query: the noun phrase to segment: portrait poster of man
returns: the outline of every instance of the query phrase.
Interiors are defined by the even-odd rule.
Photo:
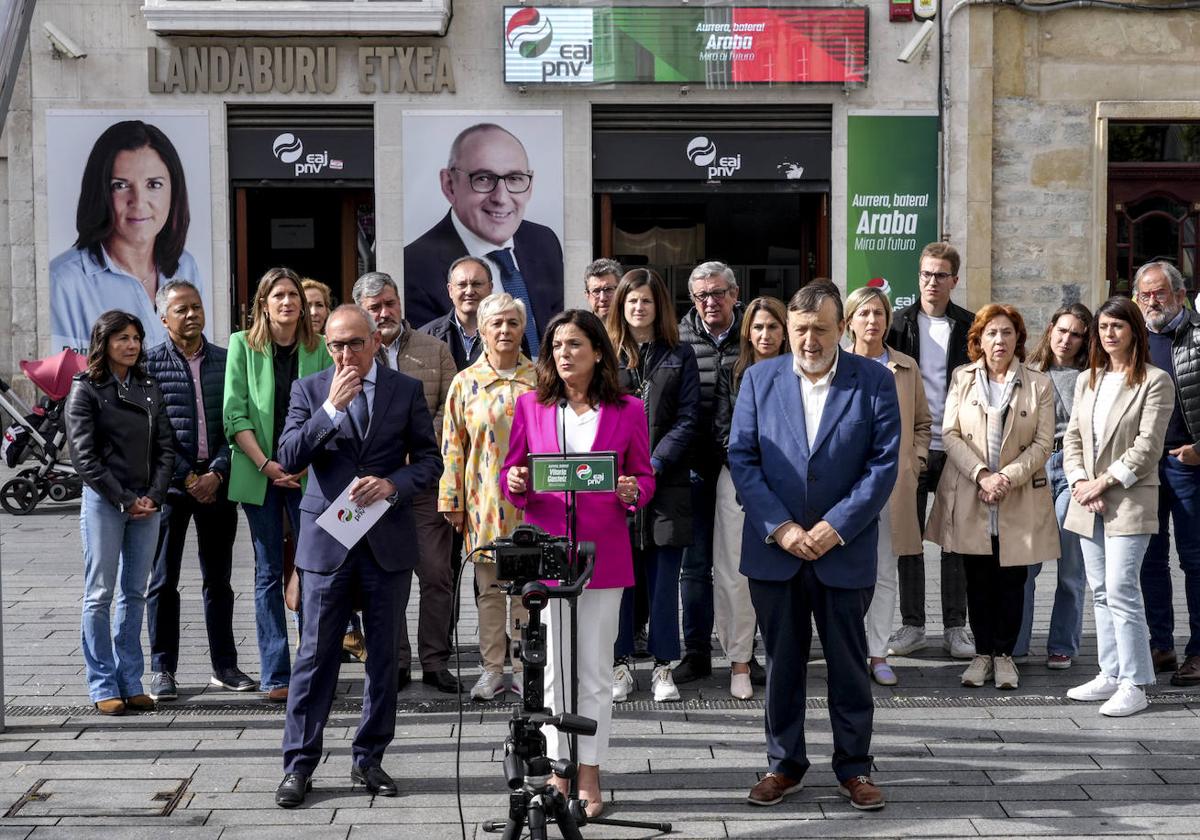
[[[206,311],[213,312],[209,121],[207,111],[48,110],[46,116],[47,199],[51,353],[68,346],[86,353],[92,324],[101,313],[113,308],[131,312],[141,320],[146,332],[144,346],[149,349],[168,338],[154,307],[156,288],[171,279],[186,279],[199,288]]]
[[[560,111],[496,112],[405,111],[403,115],[404,243],[404,290],[406,318],[417,327],[444,315],[452,308],[447,289],[447,272],[454,259],[468,255],[482,258],[492,271],[494,291],[505,291],[531,304],[532,321],[540,334],[552,316],[563,309],[563,166],[562,115]]]

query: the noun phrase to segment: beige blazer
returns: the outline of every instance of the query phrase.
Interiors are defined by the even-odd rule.
[[[1014,361],[1018,381],[1004,425],[1000,456],[1001,472],[1009,478],[1012,488],[999,506],[1000,566],[1032,565],[1059,557],[1059,535],[1045,463],[1052,448],[1055,424],[1052,383],[1048,377]],[[982,360],[956,368],[948,391],[943,424],[943,443],[948,461],[940,480],[925,537],[951,552],[976,555],[991,555],[988,506],[979,500],[975,476],[986,467],[986,399],[976,393],[976,371],[984,364]]]
[[[918,364],[912,357],[889,348],[887,366],[894,373],[901,419],[901,437],[897,479],[889,501],[893,553],[899,556],[923,554],[922,538],[916,507],[917,483],[922,464],[928,457],[932,421]]]
[[[1162,456],[1166,431],[1175,403],[1174,387],[1169,374],[1159,368],[1147,366],[1145,380],[1132,388],[1123,387],[1113,405],[1099,447],[1094,443],[1093,420],[1097,391],[1091,386],[1089,372],[1083,371],[1077,381],[1073,409],[1063,441],[1063,467],[1069,481],[1072,473],[1082,470],[1090,480],[1106,472],[1111,464],[1118,460],[1138,478],[1130,488],[1118,484],[1105,491],[1102,497],[1106,507],[1102,517],[1105,535],[1155,534],[1159,531],[1158,508],[1159,485],[1158,464]],[[1071,498],[1063,528],[1086,537],[1093,536],[1095,516]],[[1102,380],[1097,375],[1096,388]]]

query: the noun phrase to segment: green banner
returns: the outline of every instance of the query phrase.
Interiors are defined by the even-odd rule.
[[[616,491],[615,453],[589,453],[580,455],[536,454],[530,455],[532,478],[532,488],[537,492],[563,492],[568,491],[587,492]]]
[[[938,147],[936,115],[849,115],[847,135],[847,172],[846,292],[868,284],[884,288],[896,310],[917,301],[918,256],[925,245],[938,239]]]

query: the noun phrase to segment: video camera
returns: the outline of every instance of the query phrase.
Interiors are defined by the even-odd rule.
[[[497,577],[518,584],[530,581],[545,580],[556,580],[568,583],[573,579],[568,537],[554,536],[534,525],[523,524],[516,527],[508,538],[495,540],[489,547],[497,563]],[[577,543],[576,550],[579,567],[584,567],[595,554],[595,542],[586,541]]]

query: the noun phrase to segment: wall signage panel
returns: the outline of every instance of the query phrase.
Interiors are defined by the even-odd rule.
[[[229,154],[229,176],[231,180],[330,181],[371,180],[374,176],[374,138],[372,130],[360,128],[307,127],[300,125],[283,130],[273,128],[231,127],[228,132]]]
[[[604,132],[602,143],[593,144],[593,179],[598,180],[756,181],[779,180],[829,181],[831,136],[827,131],[797,134],[713,131],[704,133],[686,132]]]

